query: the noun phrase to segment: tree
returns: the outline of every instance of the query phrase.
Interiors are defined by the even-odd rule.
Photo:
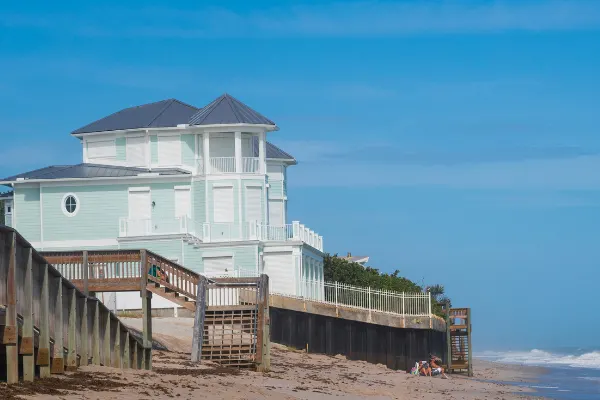
[[[0,200],[0,225],[4,225],[6,223],[5,220],[5,213],[4,200]]]

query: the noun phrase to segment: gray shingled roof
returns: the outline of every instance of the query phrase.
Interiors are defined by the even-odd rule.
[[[275,126],[275,123],[228,94],[224,94],[200,110],[190,118],[189,125],[205,125],[228,124],[262,124]]]
[[[13,192],[11,191],[7,191],[9,192],[0,192],[0,199],[12,199],[13,197]]]
[[[28,179],[50,179],[87,178],[112,177],[119,177],[136,176],[141,173],[157,173],[160,175],[189,175],[189,172],[181,169],[154,169],[150,170],[143,168],[126,167],[95,164],[83,163],[75,165],[51,166],[8,177],[0,181],[15,181],[19,178]]]
[[[187,123],[192,116],[197,113],[199,109],[175,99],[170,99],[128,108],[119,111],[89,124],[72,132],[74,134],[120,130],[128,129],[145,128],[174,127],[178,125]]]

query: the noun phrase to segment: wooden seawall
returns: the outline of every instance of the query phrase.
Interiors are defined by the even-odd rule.
[[[73,283],[66,279],[17,232],[11,228],[0,226],[0,379],[15,384],[21,376],[25,381],[32,381],[37,377],[43,378],[90,364],[110,366],[121,368],[150,368],[150,351],[144,348],[143,342],[121,323],[118,318],[97,299],[78,289]]]

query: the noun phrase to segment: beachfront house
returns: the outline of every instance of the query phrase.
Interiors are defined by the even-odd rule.
[[[323,238],[298,221],[290,221],[287,214],[287,169],[297,163],[291,155],[268,142],[268,135],[280,130],[275,123],[226,93],[201,109],[174,99],[126,108],[75,130],[70,134],[82,144],[82,163],[75,165],[55,165],[1,179],[0,185],[12,186],[13,192],[4,198],[7,225],[14,227],[38,250],[147,248],[195,271],[211,276],[240,276],[264,273],[269,274],[271,291],[289,294],[298,294],[302,280],[323,281]]]

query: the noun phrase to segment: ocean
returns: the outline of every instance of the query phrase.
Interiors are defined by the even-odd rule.
[[[540,366],[546,368],[546,373],[539,376],[539,381],[532,383],[519,383],[505,382],[512,385],[530,387],[536,390],[538,396],[546,397],[551,399],[574,400],[600,400],[600,350],[587,348],[558,348],[550,350],[537,349],[521,352],[516,351],[502,352],[488,351],[474,355],[475,357],[489,361],[510,364]]]

